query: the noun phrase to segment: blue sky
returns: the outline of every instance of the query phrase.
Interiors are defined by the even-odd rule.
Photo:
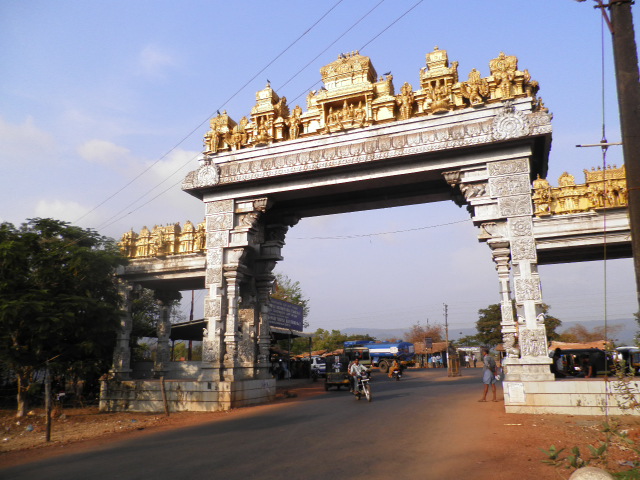
[[[575,144],[599,142],[602,134],[601,61],[604,50],[605,119],[609,141],[619,140],[610,36],[605,30],[603,49],[600,17],[590,1],[553,0],[521,1],[506,0],[445,2],[430,0],[241,1],[114,1],[109,2],[4,0],[0,5],[0,146],[0,220],[18,224],[31,217],[54,217],[98,230],[117,239],[130,228],[203,219],[204,211],[201,203],[178,188],[186,173],[195,169],[210,116],[223,108],[236,120],[249,113],[266,81],[293,106],[303,104],[308,90],[319,87],[319,69],[337,58],[339,53],[357,50],[370,57],[378,72],[392,71],[396,90],[406,81],[418,88],[419,69],[425,65],[425,54],[437,46],[448,51],[450,61],[458,60],[461,80],[474,68],[488,76],[488,62],[502,51],[519,58],[519,70],[528,69],[541,86],[540,95],[554,116],[554,131],[548,178],[553,185],[565,170],[582,182],[582,170],[603,163],[599,149],[576,149]],[[466,211],[448,202],[302,220],[288,235],[279,270],[300,283],[311,302],[310,328],[395,328],[420,323],[443,323],[443,303],[448,303],[451,331],[473,326],[479,309],[499,300],[497,279],[487,246],[478,243]],[[567,321],[603,319],[606,298],[608,319],[629,318],[636,307],[631,260],[607,262],[606,292],[603,262],[541,267],[543,294],[554,315]],[[611,148],[608,163],[622,164],[620,148]]]

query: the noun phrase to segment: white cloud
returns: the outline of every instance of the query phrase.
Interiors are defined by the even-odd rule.
[[[127,148],[119,146],[111,142],[105,140],[93,139],[84,143],[77,148],[77,153],[84,159],[92,163],[109,166],[118,166],[125,165],[130,162],[131,158],[130,152]]]
[[[17,164],[24,162],[32,163],[41,158],[51,158],[51,152],[56,149],[56,144],[52,135],[48,132],[39,128],[36,124],[32,116],[28,116],[23,124],[11,124],[0,117],[0,145],[2,145],[0,152],[0,164],[4,165]]]
[[[69,222],[74,222],[88,212],[89,208],[76,202],[56,199],[40,199],[35,206],[35,217],[46,218],[53,218]],[[95,216],[92,220],[91,214],[86,216],[82,222],[78,222],[82,225],[90,225],[95,224]]]
[[[143,48],[138,57],[138,74],[145,77],[158,78],[163,77],[165,71],[178,65],[173,56],[154,45],[148,45]]]

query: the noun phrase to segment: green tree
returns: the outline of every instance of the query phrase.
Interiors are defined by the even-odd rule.
[[[502,342],[501,323],[501,304],[492,304],[486,308],[478,310],[479,318],[476,323],[477,335],[473,337],[482,345],[491,346],[495,346]],[[545,315],[545,324],[547,336],[550,340],[554,340],[558,338],[558,334],[555,330],[560,327],[562,323],[559,319],[548,314],[550,307],[546,304],[541,304],[540,306],[543,314]],[[515,305],[513,313],[515,319]]]
[[[47,363],[54,374],[66,376],[70,372],[104,372],[111,363],[116,330],[119,320],[119,297],[113,274],[116,267],[126,263],[114,241],[101,236],[94,231],[83,229],[55,219],[29,219],[19,229],[9,223],[0,223],[0,361],[15,373],[18,385],[17,404],[17,416],[25,416],[27,408],[27,394],[36,372],[41,371]]]
[[[493,347],[502,342],[501,323],[501,304],[490,304],[487,308],[478,310],[479,317],[476,323],[476,328],[477,332],[476,339],[483,345]]]
[[[275,291],[272,295],[273,298],[285,301],[297,305],[302,306],[303,310],[303,319],[307,319],[309,312],[309,300],[304,296],[299,282],[291,280],[289,277],[281,273],[275,273]],[[309,325],[307,321],[303,320],[303,324],[306,329]]]

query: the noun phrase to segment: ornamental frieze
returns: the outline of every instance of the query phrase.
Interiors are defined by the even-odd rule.
[[[498,197],[522,194],[530,194],[531,188],[530,182],[528,174],[518,174],[516,175],[512,175],[489,178],[489,192],[492,197]]]
[[[514,196],[498,198],[498,202],[499,212],[502,217],[507,217],[528,215],[532,215],[532,203],[531,196],[527,195],[516,195]]]
[[[514,262],[522,260],[529,260],[534,261],[537,259],[536,250],[536,246],[535,241],[533,237],[519,237],[512,240],[511,245],[512,258]]]
[[[543,328],[537,329],[527,329],[521,328],[519,334],[519,343],[522,356],[543,356],[548,357],[548,352],[545,331]]]
[[[211,362],[216,363],[219,359],[219,349],[214,341],[204,338],[202,346],[202,358],[203,362]]]
[[[217,265],[221,266],[223,263],[223,248],[210,248],[207,252],[207,263],[208,267],[216,266]]]
[[[223,281],[223,273],[222,266],[216,266],[210,267],[208,266],[205,273],[205,283],[207,286],[214,285],[222,285]]]
[[[528,300],[539,301],[542,299],[541,294],[540,284],[539,280],[531,278],[515,278],[515,286],[516,302],[521,303]]]
[[[495,176],[516,174],[519,173],[529,173],[529,161],[525,158],[519,158],[521,159],[499,161],[490,163],[488,165],[489,174],[491,177]]]

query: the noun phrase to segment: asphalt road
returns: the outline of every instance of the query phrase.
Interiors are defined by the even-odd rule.
[[[478,403],[482,388],[479,369],[465,369],[462,377],[449,378],[442,369],[409,371],[397,383],[375,372],[372,381],[373,402],[358,400],[346,391],[331,391],[297,401],[244,409],[242,414],[193,427],[163,432],[109,445],[93,451],[53,458],[0,471],[0,479],[94,480],[107,479],[232,479],[361,479],[418,478],[425,479],[482,478],[492,470],[481,435],[491,427],[493,412],[504,409],[502,404]]]

